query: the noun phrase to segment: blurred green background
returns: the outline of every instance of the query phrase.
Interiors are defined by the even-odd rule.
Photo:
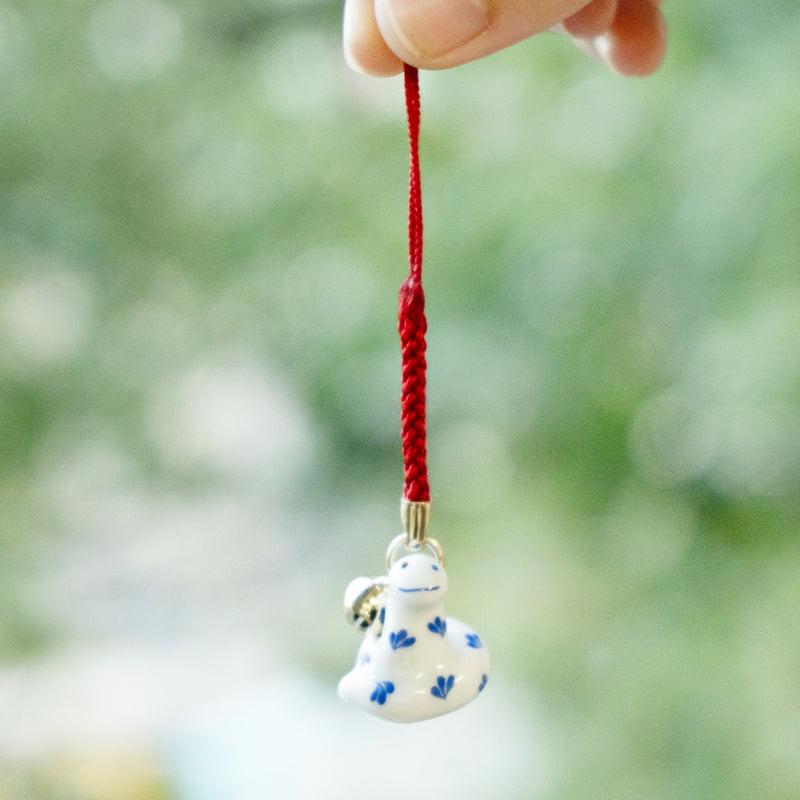
[[[491,646],[494,666],[488,692],[459,714],[411,727],[383,723],[339,703],[334,686],[351,665],[360,639],[341,618],[341,592],[356,574],[381,574],[384,549],[400,528],[399,353],[395,326],[396,292],[405,273],[406,138],[401,82],[357,76],[342,63],[339,3],[290,0],[3,0],[0,4],[0,800],[252,800],[355,796],[572,800],[796,800],[800,794],[800,182],[800,17],[792,0],[667,3],[672,43],[663,69],[649,80],[622,79],[586,59],[561,37],[543,36],[473,65],[422,76],[432,531],[448,555],[448,612],[471,622]]]

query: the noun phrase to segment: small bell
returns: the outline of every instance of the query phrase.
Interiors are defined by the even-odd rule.
[[[345,592],[344,599],[344,608],[347,621],[363,633],[370,629],[376,635],[380,634],[382,625],[381,610],[385,605],[388,583],[385,577],[374,579],[362,576],[351,581]]]

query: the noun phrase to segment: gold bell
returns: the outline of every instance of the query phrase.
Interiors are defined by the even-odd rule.
[[[385,598],[388,587],[386,578],[373,579],[366,577],[359,577],[350,582],[345,592],[344,599],[344,608],[347,621],[363,633],[375,625],[375,633],[379,633],[383,621],[379,619],[381,610],[385,604]]]

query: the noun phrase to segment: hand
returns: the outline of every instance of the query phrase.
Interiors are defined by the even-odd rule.
[[[622,75],[648,75],[657,69],[665,54],[667,33],[665,20],[659,9],[660,0],[346,0],[344,14],[344,45],[347,62],[356,70],[377,76],[389,76],[401,72],[403,61],[424,69],[444,69],[481,58],[545,30],[553,29],[570,35],[581,50],[604,61]]]

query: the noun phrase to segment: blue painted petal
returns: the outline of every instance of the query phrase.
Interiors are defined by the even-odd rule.
[[[390,645],[393,650],[396,650],[400,648],[413,646],[416,641],[416,637],[409,637],[406,629],[402,629],[396,632],[391,632],[389,636]]]
[[[370,702],[376,702],[381,706],[385,704],[387,699],[387,695],[393,693],[395,689],[394,684],[390,681],[386,681],[384,682],[378,682],[370,697]]]
[[[455,675],[450,675],[446,678],[443,676],[437,676],[437,686],[431,687],[431,694],[441,699],[445,699],[454,686],[455,680]]]

